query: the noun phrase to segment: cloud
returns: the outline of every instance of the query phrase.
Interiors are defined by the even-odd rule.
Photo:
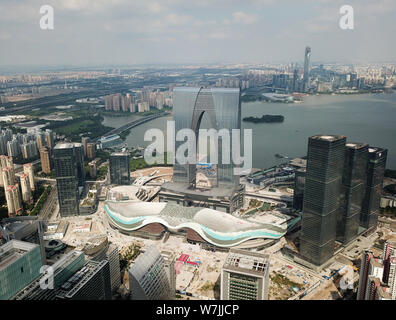
[[[127,2],[124,0],[60,0],[59,2],[55,3],[55,7],[58,7],[66,10],[77,11],[88,11],[93,12],[104,11],[109,8],[116,6],[125,4]]]
[[[172,13],[170,14],[168,14],[165,19],[166,23],[170,25],[176,25],[181,26],[179,25],[184,25],[192,21],[192,17],[188,15],[180,15]]]
[[[7,33],[4,32],[0,32],[0,40],[7,40],[11,38],[11,35]]]
[[[349,48],[350,59],[371,56],[373,60],[391,57],[396,50],[396,44],[393,40],[396,0],[335,0],[200,0],[11,0],[0,0],[0,39],[5,50],[0,51],[0,64],[25,63],[44,63],[48,60],[62,64],[69,63],[82,64],[94,61],[113,63],[149,62],[186,62],[199,60],[203,57],[209,61],[254,61],[267,62],[280,59],[291,61],[300,58],[305,46],[309,44],[312,48],[316,59],[330,60],[343,58],[345,50],[339,48]],[[39,10],[44,3],[55,7],[55,30],[50,32],[40,31],[39,22],[41,17]],[[355,15],[355,30],[349,32],[341,30],[338,25],[340,16],[339,8],[346,3],[352,5]]]
[[[230,37],[227,33],[221,32],[216,32],[209,34],[208,38],[209,37],[211,39],[226,39]]]
[[[254,23],[258,21],[258,19],[257,15],[253,14],[248,14],[244,12],[240,11],[239,11],[232,13],[233,20],[234,22],[239,23],[250,24]]]
[[[166,11],[166,8],[160,4],[161,3],[154,1],[156,2],[149,2],[148,1],[147,6],[149,10],[150,11],[154,13],[160,13]]]

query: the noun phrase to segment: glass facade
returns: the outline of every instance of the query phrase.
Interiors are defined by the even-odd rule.
[[[150,246],[145,253],[138,257],[135,263],[129,270],[130,285],[132,296],[132,300],[168,300],[172,298],[174,294],[172,291],[166,268],[165,260],[155,246]]]
[[[66,255],[64,259],[59,261],[53,265],[54,271],[54,285],[57,287],[61,285],[74,274],[84,266],[85,262],[85,254],[82,252],[76,251],[72,251]]]
[[[15,240],[13,240],[0,247],[0,300],[7,300],[11,298],[32,281],[39,277],[42,264],[40,246]]]
[[[240,129],[241,123],[240,90],[233,88],[215,88],[209,89],[186,87],[174,89],[174,115],[176,135],[180,129],[192,129],[196,134],[196,141],[198,141],[198,132],[203,114],[207,112],[210,117],[212,126],[218,131],[222,129],[228,129],[230,133],[230,147],[227,151],[230,160],[230,164],[223,164],[222,157],[226,155],[222,151],[223,141],[220,137],[218,141],[218,151],[217,182],[217,187],[233,187],[239,184],[239,176],[234,176],[231,149],[232,142],[231,129]],[[191,187],[195,187],[196,173],[196,164],[180,164],[175,158],[174,171],[174,182],[178,182],[187,184]],[[177,150],[186,141],[175,141],[175,150]]]
[[[321,265],[333,256],[336,234],[336,227],[337,217],[339,210],[343,169],[345,154],[345,147],[346,137],[342,136],[314,136],[309,138],[306,177],[303,206],[303,210],[300,243],[300,252],[303,257],[310,262],[316,265]]]
[[[303,169],[296,170],[295,175],[294,191],[293,198],[293,208],[299,211],[303,210],[303,199],[305,184],[306,168],[301,168]]]
[[[369,147],[368,152],[367,177],[365,193],[363,201],[362,208],[360,216],[360,225],[367,229],[371,228],[375,228],[377,225],[378,214],[380,202],[382,187],[387,156],[387,150],[385,149],[374,147]]]
[[[74,144],[70,143],[65,143],[59,144],[54,148],[54,163],[56,178],[60,211],[61,216],[79,215],[79,195],[78,188],[83,178],[79,176],[80,159],[79,156],[80,152],[79,148],[74,148]]]
[[[105,260],[98,262],[99,261],[88,260],[83,267],[71,276],[61,287],[57,288],[55,292],[56,296],[56,299],[69,300],[111,300],[111,292],[110,271],[109,262]]]
[[[110,178],[111,184],[125,185],[129,185],[130,183],[130,173],[129,158],[129,154],[127,153],[114,153],[110,155]]]
[[[77,173],[78,181],[78,186],[80,187],[84,186],[85,182],[85,176],[84,157],[84,152],[83,145],[79,143],[75,143],[74,146],[74,150],[76,158]]]
[[[337,221],[337,240],[343,243],[347,243],[354,239],[358,234],[359,224],[359,220],[364,193],[366,180],[366,170],[368,155],[368,145],[360,143],[347,143],[346,147],[341,197],[340,209]]]

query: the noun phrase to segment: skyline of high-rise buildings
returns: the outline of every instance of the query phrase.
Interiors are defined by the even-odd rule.
[[[0,51],[0,300],[64,301],[57,311],[70,310],[76,317],[86,310],[95,311],[87,301],[77,310],[65,302],[96,300],[106,308],[109,300],[124,300],[130,307],[109,306],[107,312],[126,311],[130,317],[140,313],[145,318],[241,318],[270,316],[266,306],[275,300],[396,300],[396,74],[395,43],[396,0],[298,1],[249,0],[245,1],[126,0],[72,1],[1,0],[0,41],[4,49]],[[318,313],[295,301],[290,309],[278,303],[274,315],[319,315],[326,309],[341,315],[340,309],[326,306]],[[392,314],[392,309],[382,302],[373,320],[383,311]],[[38,309],[41,318],[50,314],[45,306]],[[371,310],[372,308],[348,308],[352,312]]]
[[[377,225],[381,191],[384,175],[387,150],[382,148],[372,147],[366,144],[347,142],[345,136],[325,135],[309,137],[308,146],[307,165],[303,196],[302,219],[300,246],[300,253],[303,258],[317,266],[321,266],[333,257],[336,248],[335,241],[346,244],[357,238],[360,233],[367,231],[373,233]]]

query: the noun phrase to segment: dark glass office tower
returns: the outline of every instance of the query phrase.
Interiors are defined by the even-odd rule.
[[[341,197],[340,209],[337,221],[337,240],[343,243],[347,243],[354,239],[358,235],[360,214],[364,195],[366,180],[366,170],[368,158],[368,145],[361,143],[347,143],[346,147]]]
[[[331,258],[334,252],[334,247],[336,235],[336,227],[337,215],[339,210],[341,186],[345,152],[346,136],[322,135],[318,135],[309,138],[307,164],[306,178],[304,194],[303,209],[300,243],[300,253],[307,261],[319,266]]]
[[[369,147],[368,153],[367,177],[365,194],[362,206],[360,217],[360,225],[364,228],[368,229],[372,228],[375,229],[377,225],[378,214],[380,202],[380,198],[382,187],[387,155],[387,150],[382,148],[374,147]]]
[[[83,187],[85,184],[85,177],[84,158],[84,152],[83,145],[80,143],[74,143],[74,148],[76,157],[76,161],[78,180],[78,185],[79,187]]]
[[[301,169],[296,170],[295,175],[294,191],[293,200],[293,208],[299,211],[303,210],[303,199],[305,184],[306,173],[306,169],[305,168],[301,168]]]
[[[79,215],[79,195],[78,188],[79,180],[77,166],[77,153],[73,143],[60,143],[55,146],[54,151],[54,165],[55,169],[59,204],[61,216]]]
[[[130,175],[129,158],[129,154],[127,153],[112,153],[110,156],[110,180],[111,184],[126,185],[130,184]]]

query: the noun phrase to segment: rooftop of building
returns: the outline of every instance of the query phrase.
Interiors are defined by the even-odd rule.
[[[346,139],[346,137],[341,135],[316,135],[309,138],[312,139],[325,141],[329,141],[332,142],[343,139]]]
[[[287,231],[287,222],[285,219],[274,222],[261,222],[250,219],[239,218],[221,211],[211,209],[202,207],[185,207],[176,204],[161,202],[145,202],[136,200],[106,200],[104,208],[112,224],[122,230],[130,232],[137,230],[147,225],[156,224],[161,224],[171,232],[177,232],[186,228],[190,229],[199,234],[202,239],[218,246],[227,247],[235,246],[252,239],[262,238],[277,239],[281,238]]]
[[[57,291],[57,297],[62,298],[71,298],[86,282],[86,280],[90,278],[97,272],[102,268],[102,266],[108,263],[107,261],[102,261],[100,262],[92,260],[88,260],[83,267],[78,271],[64,283],[62,285]]]
[[[396,249],[396,240],[388,240],[385,242],[385,246],[386,246]]]
[[[56,289],[46,289],[44,290],[40,288],[40,284],[45,274],[39,275],[39,277],[17,293],[11,300],[50,300],[54,299],[57,291]],[[54,277],[65,270],[69,265],[81,255],[84,256],[84,252],[73,250],[64,255],[57,261],[52,265]]]
[[[129,154],[125,152],[114,152],[109,155],[111,156],[129,156]]]
[[[226,187],[213,187],[209,189],[199,189],[201,188],[190,189],[188,183],[170,182],[166,182],[162,185],[161,192],[166,192],[186,194],[193,196],[202,196],[212,198],[220,198],[231,197],[234,192],[234,186]]]
[[[386,149],[379,147],[374,147],[370,146],[368,150],[370,154],[371,153],[380,153],[386,151]]]
[[[379,261],[375,259],[371,259],[370,262],[370,263],[372,266],[380,268],[383,267],[383,264]]]
[[[307,164],[307,160],[302,158],[294,158],[289,161],[289,164],[295,167],[304,168],[305,168]]]
[[[17,189],[17,186],[15,185],[9,185],[6,190],[7,191],[11,191]]]
[[[16,240],[11,240],[5,244],[0,247],[0,271],[16,261],[21,257],[38,246],[37,244]]]
[[[84,252],[76,250],[73,250],[64,255],[57,261],[52,265],[53,270],[54,268],[54,273],[55,275],[59,273],[61,271],[79,256],[82,255],[84,256]]]
[[[255,275],[260,274],[264,274],[268,271],[269,265],[269,255],[265,254],[260,254],[260,253],[242,250],[236,249],[231,249],[228,255],[224,264],[223,269],[232,270],[237,271],[238,270]]]
[[[392,300],[392,297],[390,293],[388,292],[386,287],[379,286],[376,291],[376,293],[380,299],[388,300]]]
[[[82,145],[81,143],[73,142],[62,142],[55,145],[54,149],[71,149],[75,147],[82,147]]]
[[[368,277],[369,279],[377,284],[377,286],[380,286],[381,284],[381,280],[377,277],[373,275],[369,275]]]
[[[239,93],[241,89],[237,88],[213,88],[193,87],[175,87],[174,89],[173,87],[173,92],[181,91],[190,92],[195,92],[199,91],[204,92],[215,92],[234,93]]]
[[[72,143],[59,143],[55,145],[54,149],[70,149],[74,147],[74,144]]]
[[[369,145],[365,143],[353,142],[348,142],[347,144],[346,142],[346,147],[352,149],[358,150],[359,149],[365,148]]]

